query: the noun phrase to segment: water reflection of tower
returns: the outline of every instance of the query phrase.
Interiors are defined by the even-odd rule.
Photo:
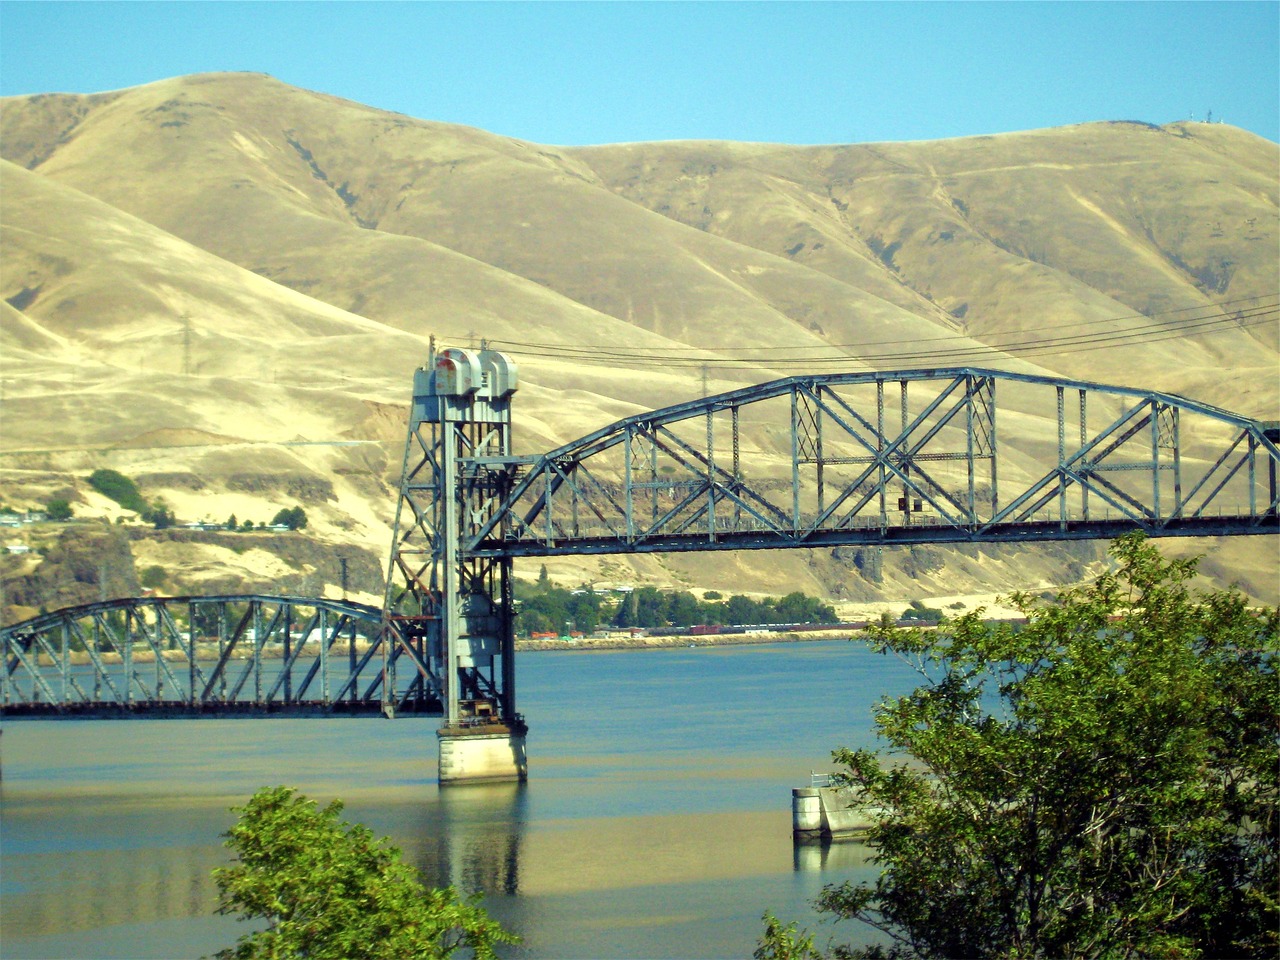
[[[439,791],[439,805],[430,808],[430,820],[424,824],[420,866],[429,882],[440,885],[453,885],[464,891],[514,895],[519,887],[519,861],[526,816],[526,785],[518,782],[505,783],[452,785]]]

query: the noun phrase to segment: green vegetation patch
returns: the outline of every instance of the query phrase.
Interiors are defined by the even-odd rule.
[[[101,468],[93,472],[88,479],[89,485],[98,492],[111,499],[125,509],[141,514],[149,509],[134,481],[117,471],[107,468]]]
[[[768,597],[756,599],[737,594],[724,601],[718,592],[709,591],[703,601],[688,591],[663,591],[651,586],[641,587],[620,597],[596,592],[588,586],[574,591],[551,586],[543,576],[536,585],[517,584],[517,633],[562,633],[566,630],[590,633],[605,623],[620,628],[655,628],[742,624],[837,623],[839,618],[831,606],[797,591],[780,598]]]

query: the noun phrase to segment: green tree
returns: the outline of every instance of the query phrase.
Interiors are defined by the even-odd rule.
[[[758,602],[744,595],[732,595],[726,605],[726,621],[731,624],[753,624],[761,622]]]
[[[939,623],[945,618],[941,611],[927,606],[918,600],[913,600],[908,608],[903,611],[900,619],[907,621],[914,621],[926,623]]]
[[[267,928],[242,936],[234,947],[218,952],[218,958],[242,960],[301,958],[312,960],[400,960],[404,958],[447,958],[465,945],[477,959],[494,958],[494,945],[519,941],[490,918],[475,900],[461,900],[454,888],[426,889],[415,871],[385,839],[376,839],[364,825],[341,822],[342,801],[334,800],[322,809],[289,787],[261,788],[239,812],[239,820],[226,835],[226,844],[239,858],[233,866],[213,870],[222,913],[267,921]]]
[[[762,918],[765,924],[765,932],[753,954],[753,960],[822,960],[822,954],[813,946],[813,935],[797,933],[797,924],[793,922],[784,927],[771,912],[766,912]]]
[[[300,530],[306,527],[308,521],[304,510],[300,505],[292,508],[285,508],[278,511],[271,521],[271,525],[283,525],[292,531]]]
[[[817,599],[809,597],[802,592],[796,591],[781,598],[776,604],[777,622],[786,623],[835,623],[838,619],[833,608]]]
[[[664,627],[668,625],[667,613],[669,605],[667,600],[657,588],[650,586],[644,586],[633,591],[631,601],[634,606],[634,614],[633,625],[647,628]]]
[[[978,611],[959,617],[942,632],[871,627],[875,648],[909,658],[925,680],[911,695],[879,705],[875,722],[897,761],[862,749],[834,754],[875,822],[868,838],[883,872],[875,884],[828,886],[817,906],[841,918],[858,918],[889,934],[894,946],[851,951],[862,957],[1274,957],[1278,951],[1280,818],[1280,689],[1276,675],[1280,618],[1275,609],[1251,610],[1236,590],[1197,595],[1189,587],[1195,561],[1167,561],[1139,535],[1112,543],[1117,569],[1090,586],[1064,592],[1051,603],[1022,594],[1013,598],[1026,624],[986,624]]]
[[[566,609],[569,618],[575,625],[576,629],[588,634],[596,631],[601,619],[600,609],[601,597],[587,584],[577,592],[569,592]]]
[[[152,507],[141,514],[141,519],[145,522],[152,523],[156,530],[165,529],[173,526],[176,522],[176,518],[172,510],[161,500],[157,500]]]
[[[141,514],[147,510],[147,505],[136,485],[131,479],[117,471],[107,468],[103,468],[94,471],[88,478],[88,482],[95,490],[113,500],[126,510]]]
[[[554,632],[558,634],[564,630],[566,622],[572,618],[568,610],[570,595],[569,591],[559,588],[550,588],[544,591],[530,593],[520,598],[516,621],[516,629],[521,632]]]
[[[48,501],[45,506],[45,512],[48,518],[53,521],[65,521],[70,519],[73,515],[73,508],[68,500],[61,498],[55,498]]]
[[[685,591],[678,591],[671,594],[668,599],[667,619],[673,626],[685,627],[703,623],[705,619],[702,606],[698,600],[692,593]]]

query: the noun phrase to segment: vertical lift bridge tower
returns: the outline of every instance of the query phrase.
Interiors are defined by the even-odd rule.
[[[486,459],[511,461],[511,398],[517,387],[517,365],[502,352],[452,348],[436,353],[433,346],[429,364],[415,372],[414,391],[388,574],[383,628],[389,642],[384,644],[383,707],[388,714],[415,709],[444,714],[439,734],[439,783],[526,779],[525,724],[516,710],[515,691],[512,559],[465,557],[459,545],[463,534],[483,527],[500,501],[508,473],[487,467]],[[418,673],[406,693],[396,696],[395,671],[408,669]]]

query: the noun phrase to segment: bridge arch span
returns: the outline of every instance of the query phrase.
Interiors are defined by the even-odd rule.
[[[4,653],[2,691],[4,714],[11,717],[182,716],[239,716],[380,713],[388,700],[405,710],[440,713],[440,701],[409,675],[404,689],[384,696],[384,679],[397,654],[386,648],[381,608],[345,599],[242,594],[217,596],[112,599],[49,612],[0,630]]]
[[[797,547],[840,544],[1105,538],[1139,528],[1152,537],[1276,532],[1277,426],[1168,393],[1065,379],[966,367],[791,377],[628,417],[537,457],[463,460],[463,473],[487,492],[506,487],[495,510],[493,497],[470,504],[469,517],[484,517],[462,532],[462,552],[479,556]],[[773,438],[774,453],[761,449],[760,436]]]

